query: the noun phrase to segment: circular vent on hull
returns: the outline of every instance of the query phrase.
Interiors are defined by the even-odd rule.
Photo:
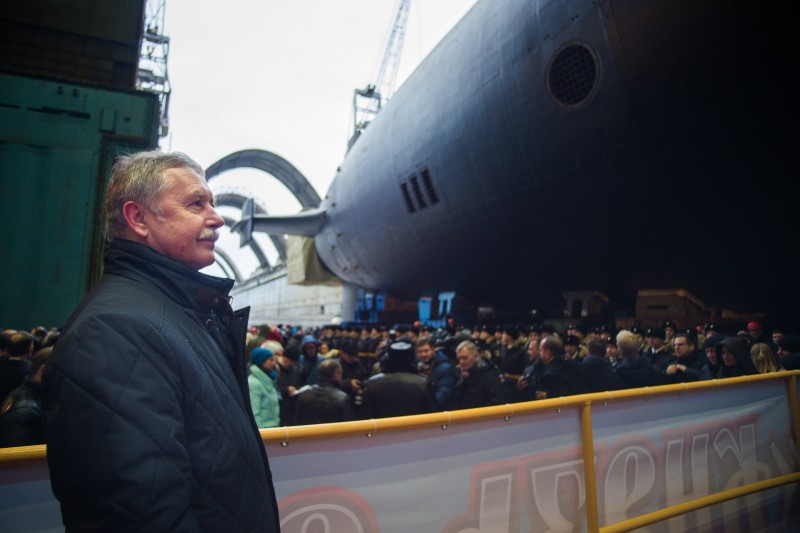
[[[547,75],[547,87],[552,98],[560,105],[573,108],[581,105],[586,102],[593,93],[597,84],[599,76],[599,67],[596,54],[588,47],[582,44],[571,44],[560,50],[551,62]]]

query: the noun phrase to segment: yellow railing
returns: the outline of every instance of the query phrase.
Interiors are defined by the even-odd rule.
[[[390,432],[438,426],[443,428],[465,422],[503,418],[509,419],[517,415],[575,408],[580,412],[587,521],[589,532],[608,533],[626,531],[638,528],[726,501],[780,486],[800,481],[800,472],[785,475],[731,489],[662,509],[621,522],[600,527],[599,523],[592,419],[592,404],[597,403],[606,404],[617,400],[644,399],[680,393],[738,387],[747,383],[785,381],[795,443],[800,443],[800,406],[798,402],[797,380],[800,370],[725,379],[614,391],[512,404],[507,404],[471,410],[452,411],[385,419],[376,419],[330,424],[263,429],[261,433],[264,442],[285,445],[293,441],[316,440],[355,435],[371,436],[383,432]],[[0,469],[8,465],[43,461],[46,457],[46,447],[42,445],[0,449]]]
[[[787,393],[795,442],[800,444],[800,408],[798,404],[797,381],[800,371],[790,371],[716,380],[613,391],[513,404],[508,404],[478,409],[437,413],[394,418],[308,426],[265,429],[261,431],[264,441],[286,444],[292,441],[319,439],[362,434],[373,435],[379,432],[398,431],[423,427],[438,426],[445,427],[463,422],[511,417],[521,414],[544,412],[575,407],[580,409],[586,502],[588,532],[609,533],[627,531],[648,525],[719,503],[783,485],[800,481],[800,473],[790,474],[743,486],[686,502],[601,528],[599,522],[591,409],[592,403],[606,403],[625,399],[650,398],[686,392],[738,387],[749,383],[782,380],[787,384]]]

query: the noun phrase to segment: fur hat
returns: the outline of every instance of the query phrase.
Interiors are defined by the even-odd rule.
[[[388,350],[388,368],[393,371],[399,372],[403,371],[414,372],[415,368],[414,364],[416,355],[414,347],[407,339],[403,338],[391,344]]]

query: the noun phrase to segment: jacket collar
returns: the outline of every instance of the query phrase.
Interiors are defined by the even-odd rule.
[[[152,285],[181,305],[206,313],[213,310],[221,316],[233,316],[228,294],[233,285],[233,280],[202,274],[144,245],[123,239],[116,239],[107,246],[105,261],[105,273],[124,277]]]

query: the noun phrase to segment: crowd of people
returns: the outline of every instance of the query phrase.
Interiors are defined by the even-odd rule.
[[[617,331],[609,327],[585,328],[576,322],[561,333],[548,326],[496,326],[435,328],[408,326],[357,328],[330,326],[309,329],[283,324],[250,327],[245,352],[250,400],[258,428],[263,428],[399,416],[494,405],[586,393],[714,379],[800,368],[800,336],[774,329],[768,337],[759,322],[750,321],[746,329],[727,335],[711,325],[702,331],[682,330],[669,321],[644,331],[634,327]],[[0,333],[0,447],[46,443],[41,390],[42,374],[60,331],[39,326],[30,331],[7,329]]]
[[[746,329],[727,335],[711,324],[701,331],[681,329],[669,321],[645,331],[633,328],[616,331],[612,327],[585,328],[576,322],[561,333],[548,326],[484,326],[472,329],[461,327],[440,328],[406,326],[357,328],[329,326],[307,330],[283,324],[250,328],[246,353],[250,353],[251,402],[260,428],[409,415],[445,410],[462,409],[586,393],[738,376],[800,368],[800,337],[775,330],[767,338],[760,323],[751,320]]]

